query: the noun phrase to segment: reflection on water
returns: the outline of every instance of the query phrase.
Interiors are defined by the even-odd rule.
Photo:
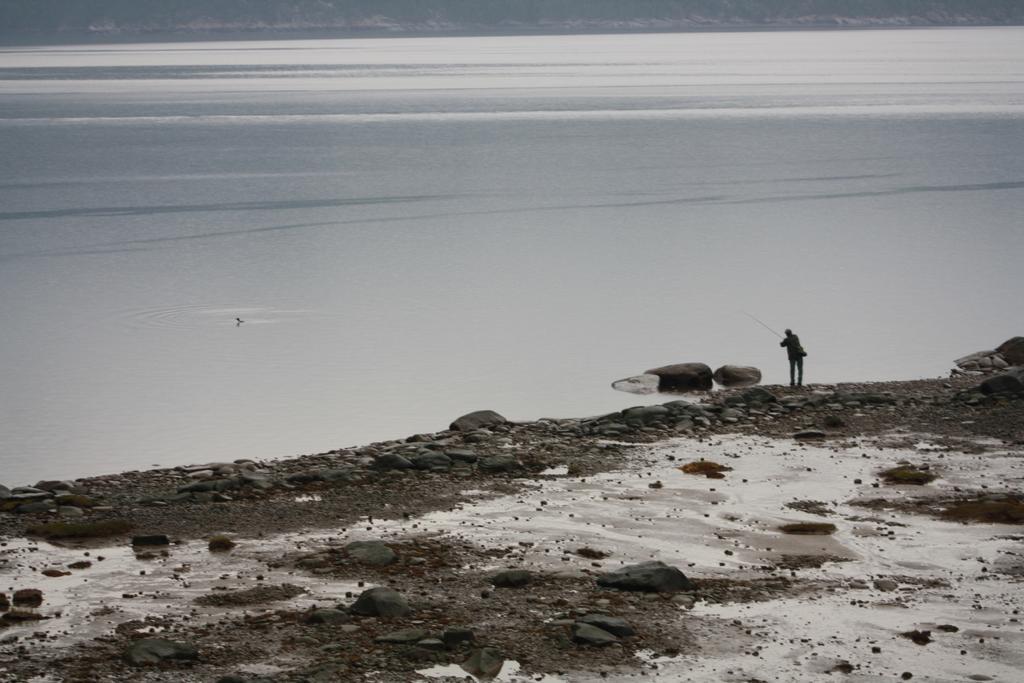
[[[767,383],[786,380],[787,365],[775,339],[741,312],[798,332],[809,350],[806,374],[810,382],[936,376],[946,372],[950,360],[1022,333],[1009,311],[1024,241],[1019,225],[1024,187],[1024,32],[1008,29],[345,40],[0,48],[0,141],[6,163],[0,167],[0,470],[7,485],[147,466],[288,455],[443,429],[458,414],[489,407],[513,419],[596,414],[659,398],[615,393],[608,384],[651,367],[686,361],[759,366]]]

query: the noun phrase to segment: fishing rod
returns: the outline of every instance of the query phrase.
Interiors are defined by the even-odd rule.
[[[784,337],[759,319],[751,314],[744,311],[742,312],[763,327],[771,332],[781,339],[785,338]]]

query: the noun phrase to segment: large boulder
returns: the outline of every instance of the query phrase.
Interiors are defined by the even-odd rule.
[[[1024,365],[1024,337],[1017,336],[1010,339],[997,347],[996,351],[1000,353],[1006,361],[1012,365]]]
[[[762,373],[758,368],[751,366],[723,365],[714,371],[713,376],[713,380],[718,384],[725,387],[737,387],[752,386],[758,384],[762,378]]]
[[[144,638],[133,642],[127,649],[124,654],[125,659],[132,665],[155,665],[167,660],[198,660],[198,651],[194,646],[158,638]]]
[[[978,388],[985,395],[1004,393],[1020,393],[1024,392],[1024,369],[1018,369],[990,377],[981,383]]]
[[[686,576],[678,569],[659,561],[649,561],[639,564],[626,566],[612,572],[604,574],[598,577],[597,582],[599,586],[629,591],[654,592],[670,592],[691,590],[695,587]]]
[[[716,383],[726,387],[734,387],[753,386],[761,381],[761,371],[752,366],[723,366],[715,371],[714,378]]]
[[[647,370],[645,374],[656,375],[659,379],[659,391],[704,391],[712,389],[713,375],[710,367],[702,363],[682,363]]]
[[[480,410],[461,416],[451,423],[449,428],[452,430],[468,432],[483,428],[491,427],[505,424],[507,421],[504,417],[494,411],[488,410]]]
[[[377,587],[362,592],[350,609],[352,613],[360,616],[389,617],[399,617],[408,615],[411,610],[405,598],[395,590],[385,587]]]

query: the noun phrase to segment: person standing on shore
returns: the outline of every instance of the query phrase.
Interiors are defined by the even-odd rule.
[[[804,350],[801,344],[798,336],[793,333],[791,329],[785,329],[785,337],[779,346],[787,348],[790,370],[790,386],[802,386],[803,372],[803,359],[807,354]]]

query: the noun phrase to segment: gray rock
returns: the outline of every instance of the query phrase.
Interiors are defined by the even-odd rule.
[[[44,490],[33,487],[25,487],[16,487],[11,490],[11,494],[16,497],[18,496],[35,495],[41,495],[48,498],[51,494],[49,491]]]
[[[428,650],[437,651],[445,650],[446,646],[442,640],[437,638],[426,638],[416,643],[417,647]]]
[[[475,451],[468,449],[454,448],[443,451],[446,455],[454,461],[466,463],[474,463],[478,461],[478,456]]]
[[[397,470],[412,469],[416,467],[410,460],[396,453],[386,453],[381,455],[374,460],[374,467],[383,470]]]
[[[1024,365],[1024,337],[1018,336],[1010,339],[1000,345],[996,350],[1008,363],[1015,366]]]
[[[46,512],[56,509],[56,505],[53,501],[45,500],[43,501],[36,501],[20,504],[15,510],[16,513],[21,514],[34,514]]]
[[[321,480],[328,482],[352,481],[353,477],[352,469],[338,468],[340,469],[329,469],[320,470],[318,473]]]
[[[724,421],[730,421],[734,422],[746,416],[745,413],[740,410],[733,408],[727,408],[720,411],[719,417]]]
[[[573,641],[579,643],[588,645],[601,646],[609,645],[619,642],[619,638],[612,634],[596,626],[586,623],[577,622],[572,625],[571,630]]]
[[[745,403],[752,404],[761,404],[778,403],[778,398],[768,390],[760,387],[757,387],[742,393],[742,398]]]
[[[826,438],[826,433],[819,430],[808,429],[810,430],[804,430],[793,434],[793,438],[797,440],[814,440]]]
[[[179,487],[178,486],[177,493],[193,493],[210,492],[230,490],[239,488],[241,481],[232,477],[231,479],[213,479],[197,482]]]
[[[478,467],[481,471],[489,473],[495,473],[510,472],[519,468],[520,466],[517,460],[513,455],[507,454],[499,454],[483,458],[478,461]]]
[[[28,490],[16,488],[9,494],[8,499],[23,502],[30,502],[52,499],[52,494],[45,491],[40,491],[33,489]]]
[[[298,472],[287,476],[286,481],[292,484],[302,485],[322,480],[318,471],[309,471],[307,472]]]
[[[4,485],[0,484],[0,501],[8,498],[12,495],[10,489]]]
[[[449,468],[452,463],[451,459],[442,452],[427,451],[414,455],[410,460],[418,469],[425,470],[437,468]]]
[[[362,592],[350,609],[352,613],[363,616],[398,617],[409,615],[411,610],[405,598],[395,590],[385,587],[377,587]]]
[[[475,634],[470,628],[448,628],[442,634],[442,640],[447,648],[455,648],[464,643],[472,643],[475,639]]]
[[[616,617],[600,614],[588,614],[579,618],[578,622],[592,625],[619,637],[628,637],[636,635],[635,629],[627,622],[623,619]]]
[[[376,638],[376,642],[392,644],[413,644],[428,637],[428,632],[424,630],[415,628],[392,632]]]
[[[641,375],[630,377],[615,381],[611,384],[612,388],[616,390],[639,395],[644,395],[656,393],[659,387],[660,379],[657,375],[651,374],[641,374]]]
[[[456,431],[469,432],[482,428],[490,427],[504,424],[508,422],[504,417],[494,411],[488,410],[480,410],[461,416],[451,423],[449,428]]]
[[[713,386],[712,382],[713,374],[710,367],[702,363],[680,363],[647,370],[645,374],[656,375],[659,379],[659,390],[666,391],[703,391],[710,390]]]
[[[533,576],[530,571],[519,569],[514,570],[508,570],[500,572],[490,577],[490,582],[493,586],[501,588],[519,588],[527,585],[533,580]]]
[[[878,579],[874,581],[874,587],[879,590],[885,592],[891,592],[896,590],[899,586],[898,582],[892,579]]]
[[[987,395],[1003,393],[1019,393],[1024,392],[1024,369],[1021,370],[1011,371],[990,377],[981,383],[978,388],[983,394]]]
[[[134,665],[153,665],[169,660],[198,660],[198,650],[192,645],[156,638],[145,638],[133,642],[124,653],[125,660]]]
[[[71,518],[83,517],[85,513],[82,509],[72,506],[58,506],[57,512],[60,517]]]
[[[758,368],[751,366],[723,365],[714,371],[713,375],[713,379],[717,384],[727,387],[739,387],[756,385],[762,380],[762,373]]]
[[[671,411],[663,405],[653,405],[649,406],[639,406],[628,408],[622,411],[622,417],[626,424],[647,424],[658,421],[662,421],[669,415]]]
[[[335,609],[316,609],[305,615],[304,619],[305,623],[312,624],[327,624],[331,625],[348,623],[352,619],[346,612]]]
[[[498,675],[503,667],[505,660],[503,656],[494,648],[485,647],[474,650],[466,661],[461,664],[461,668],[471,675],[480,678],[492,678]]]
[[[345,546],[346,551],[350,557],[361,564],[372,566],[386,566],[392,564],[398,560],[397,554],[381,541],[356,541]]]
[[[670,592],[691,590],[695,587],[686,576],[678,569],[659,561],[649,561],[639,564],[626,566],[612,572],[604,574],[598,577],[597,582],[599,586],[629,591],[656,592]]]
[[[75,488],[74,482],[67,480],[45,480],[38,482],[35,486],[36,489],[48,491],[69,491]]]

